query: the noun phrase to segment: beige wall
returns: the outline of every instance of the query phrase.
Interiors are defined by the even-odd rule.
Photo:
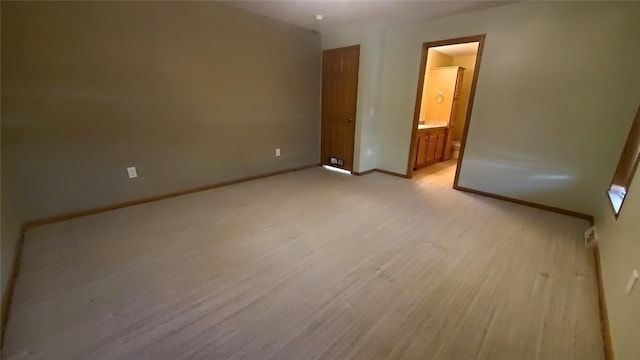
[[[384,30],[376,26],[358,25],[353,25],[322,33],[322,49],[325,50],[360,44],[360,52],[359,77],[356,116],[356,129],[354,149],[354,171],[361,172],[376,168],[379,151],[378,144],[378,128],[380,108],[380,91],[382,80],[382,74],[384,43]]]
[[[319,163],[320,91],[320,36],[308,30],[211,2],[2,2],[2,288],[4,293],[10,262],[20,223],[26,220],[92,208],[282,169]],[[126,175],[126,166],[137,166],[139,178],[130,181]],[[275,158],[275,148],[282,149],[282,157]]]
[[[429,74],[430,70],[436,67],[441,67],[448,66],[452,65],[453,59],[451,56],[442,53],[438,51],[433,49],[429,49],[427,59],[425,66],[425,79],[424,77],[423,87],[420,111],[419,121],[425,121],[428,101],[427,94],[428,94]]]
[[[459,97],[458,106],[456,117],[456,126],[454,130],[453,141],[459,141],[462,139],[462,135],[466,119],[466,114],[469,102],[472,80],[473,80],[475,63],[477,55],[466,55],[453,57],[452,65],[460,66],[465,68]]]
[[[90,207],[315,161],[319,156],[319,58],[317,34],[209,3],[22,4],[2,2],[2,287],[20,220]],[[640,266],[637,231],[640,200],[633,184],[619,221],[613,221],[603,197],[640,98],[640,48],[633,45],[640,30],[639,3],[543,3],[523,2],[491,9],[385,29],[354,26],[322,34],[322,49],[362,44],[356,140],[356,171],[377,167],[404,174],[406,169],[422,42],[486,33],[487,37],[459,185],[553,206],[595,214],[602,229],[602,265],[616,358],[638,358],[638,288],[632,297],[624,297],[623,288],[633,268]],[[137,164],[141,177],[133,182],[126,180],[123,167]],[[283,159],[272,158],[275,146],[283,148]],[[239,95],[252,99],[250,107]],[[364,154],[371,147],[373,156]]]
[[[619,118],[625,119],[633,112],[639,97],[640,57],[638,47],[631,46],[640,30],[640,23],[634,20],[640,9],[639,3],[588,3],[522,2],[427,22],[389,28],[386,32],[384,59],[378,167],[390,171],[405,173],[409,148],[413,110],[422,43],[478,34],[487,34],[465,154],[459,181],[461,186],[556,207],[592,214],[596,213],[598,198],[585,194],[598,194],[607,186],[617,143],[611,122]]]
[[[601,201],[601,210],[596,219],[596,224],[599,230],[602,273],[606,300],[611,328],[612,340],[616,359],[640,359],[640,283],[637,283],[634,290],[630,296],[626,295],[625,288],[634,269],[640,271],[640,227],[638,223],[640,216],[640,171],[637,171],[619,216],[616,221],[604,190],[600,194],[596,194]],[[628,129],[620,118],[617,126]],[[620,151],[625,140],[621,140]]]

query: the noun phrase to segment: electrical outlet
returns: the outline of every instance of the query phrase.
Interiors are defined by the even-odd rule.
[[[371,156],[372,154],[372,149],[370,148],[368,148],[366,152],[367,157],[368,156]]]
[[[281,155],[281,152],[279,148],[278,148],[276,149],[275,150],[275,156],[278,157]]]
[[[637,270],[634,270],[627,284],[626,289],[626,294],[628,297],[631,293],[634,287],[637,282],[639,277],[640,277]]]
[[[131,178],[136,178],[138,177],[136,168],[134,167],[128,167],[127,169],[128,177]]]

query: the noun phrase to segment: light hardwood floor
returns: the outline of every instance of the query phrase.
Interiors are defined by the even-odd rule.
[[[451,190],[454,162],[447,162],[417,172],[413,181],[376,173],[360,177],[332,173],[319,167],[45,226],[28,231],[3,353],[5,359],[576,359],[603,359],[593,253],[581,244],[581,234],[589,224],[584,220]]]

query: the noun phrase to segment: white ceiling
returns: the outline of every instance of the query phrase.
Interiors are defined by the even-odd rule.
[[[504,1],[414,1],[392,0],[371,1],[355,0],[299,0],[277,1],[268,0],[258,1],[231,0],[222,2],[229,5],[306,28],[322,32],[337,27],[356,23],[363,24],[373,24],[385,26],[406,22],[437,18],[512,3]],[[322,14],[325,18],[320,21],[314,19],[316,14]]]
[[[430,48],[437,51],[453,57],[457,56],[461,56],[472,55],[477,53],[479,42],[473,42],[471,43],[466,43],[434,47]]]

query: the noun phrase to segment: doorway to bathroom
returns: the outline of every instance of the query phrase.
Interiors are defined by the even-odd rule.
[[[407,174],[411,179],[414,175],[427,178],[456,187],[463,158],[484,43],[485,34],[424,43],[422,53],[410,146]]]

